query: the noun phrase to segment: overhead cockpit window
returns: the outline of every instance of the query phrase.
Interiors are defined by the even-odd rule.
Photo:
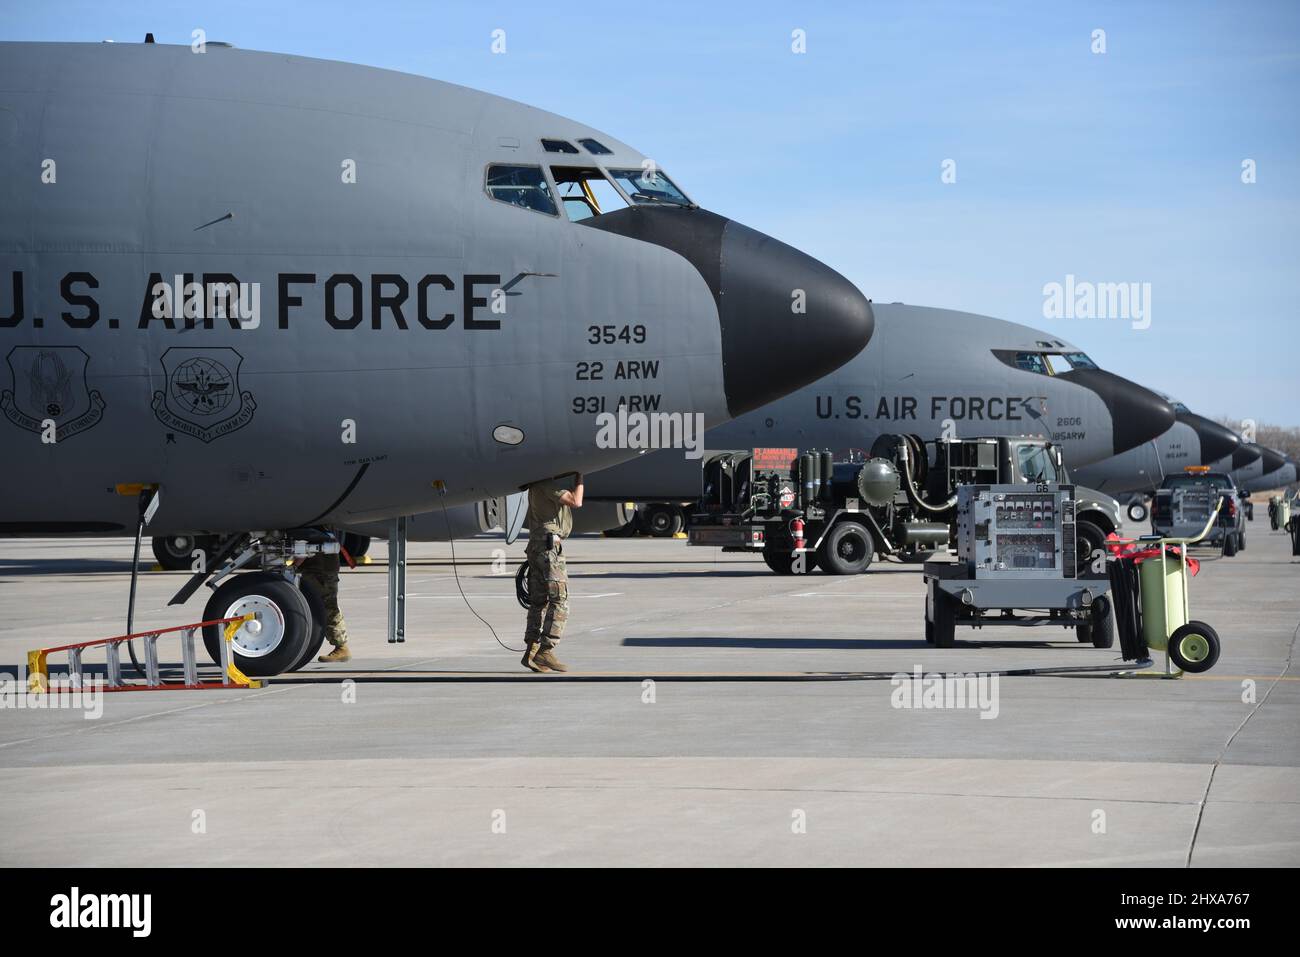
[[[551,153],[558,153],[577,154],[579,151],[573,144],[565,140],[557,139],[542,139],[541,143],[545,151]]]
[[[687,198],[664,173],[655,169],[609,169],[609,174],[630,198],[637,204],[652,204],[659,203],[689,207],[693,205]]]
[[[569,167],[555,166],[550,169],[567,216],[573,221],[584,220],[615,209],[627,208],[628,203],[597,167]]]
[[[577,141],[590,153],[594,155],[612,155],[612,151],[596,140],[591,138],[582,138]]]
[[[485,188],[488,195],[495,200],[551,215],[559,215],[549,185],[541,168],[536,166],[493,164],[487,168]]]

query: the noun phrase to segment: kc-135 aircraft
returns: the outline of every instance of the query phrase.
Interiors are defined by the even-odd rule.
[[[700,416],[710,428],[814,381],[861,350],[873,332],[872,306],[850,282],[822,263],[756,231],[700,208],[647,155],[585,124],[483,92],[396,72],[207,43],[203,48],[146,44],[0,43],[0,435],[5,459],[0,535],[134,533],[148,504],[151,535],[200,530],[230,537],[213,559],[260,549],[283,556],[312,540],[298,530],[405,515],[485,498],[573,470],[591,472],[637,453],[596,443],[598,413],[621,406]],[[299,590],[265,572],[230,577],[208,603],[208,619],[253,610],[260,618],[236,636],[236,662],[252,674],[273,674],[305,662],[315,623]],[[610,373],[595,381],[583,373],[597,362]],[[187,599],[204,581],[202,572],[175,600]]]
[[[900,432],[917,434],[927,440],[944,436],[1040,435],[1060,444],[1069,468],[1106,459],[1150,441],[1174,425],[1175,411],[1159,394],[1100,368],[1083,350],[1057,335],[988,316],[914,305],[875,303],[876,328],[871,343],[853,359],[815,383],[706,433],[708,449],[741,449],[767,445],[831,450],[841,455],[850,450],[868,450],[879,434]],[[658,451],[604,470],[587,478],[587,499],[645,502],[644,523],[653,529],[672,531],[673,504],[699,497],[700,463],[685,460],[680,452]]]

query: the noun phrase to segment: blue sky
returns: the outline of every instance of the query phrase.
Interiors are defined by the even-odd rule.
[[[160,42],[188,43],[194,27],[241,47],[344,60],[421,74],[493,92],[577,118],[634,145],[653,158],[701,204],[813,253],[850,277],[870,298],[967,309],[1048,329],[1083,346],[1105,367],[1181,397],[1200,412],[1300,425],[1300,334],[1296,326],[1300,233],[1300,2],[937,3],[612,2],[579,5],[471,2],[313,2],[121,3],[0,0],[0,38],[137,42],[150,30]],[[1151,282],[1151,326],[1140,331],[1123,319],[1044,319],[1042,286],[1069,275],[1096,282]],[[491,32],[506,30],[507,54],[491,54]],[[790,52],[794,29],[806,31],[807,53]],[[957,182],[941,183],[941,163],[956,160]],[[1257,183],[1240,182],[1245,158],[1257,163]],[[1090,52],[1095,29],[1106,31],[1106,53]]]

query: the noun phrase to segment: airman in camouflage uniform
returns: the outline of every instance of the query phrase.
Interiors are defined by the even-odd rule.
[[[325,619],[322,623],[325,640],[334,647],[329,654],[319,656],[317,660],[321,662],[345,662],[351,659],[345,622],[338,604],[340,557],[338,553],[326,554],[322,553],[309,557],[298,568],[306,587],[315,587],[322,600],[325,611]]]
[[[527,520],[529,535],[527,547],[529,605],[525,635],[525,651],[521,664],[535,672],[565,672],[567,668],[555,655],[554,649],[561,639],[568,616],[567,572],[563,552],[563,541],[572,531],[572,508],[582,507],[583,479],[578,474],[574,489],[570,490],[553,481],[537,483],[529,487]]]

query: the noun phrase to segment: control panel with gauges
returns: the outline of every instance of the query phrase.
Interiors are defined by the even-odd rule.
[[[996,485],[965,485],[958,488],[958,557],[966,566],[969,575],[976,579],[1019,579],[1076,578],[1077,565],[1074,486],[1055,484],[1000,484]]]

